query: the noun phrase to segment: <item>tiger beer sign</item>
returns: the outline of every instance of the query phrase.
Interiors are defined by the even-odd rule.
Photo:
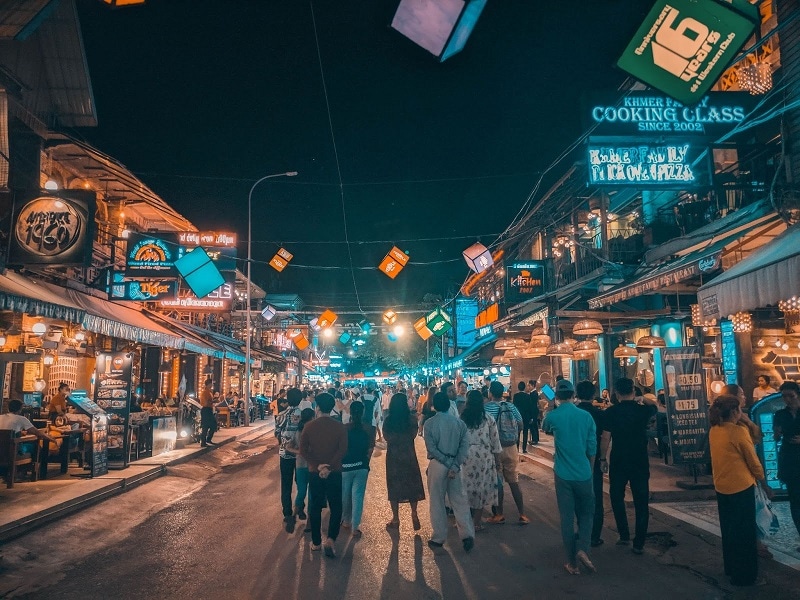
[[[759,20],[758,8],[744,0],[658,0],[617,63],[619,67],[645,83],[661,91],[682,103],[692,105],[699,101],[721,76],[753,31]]]

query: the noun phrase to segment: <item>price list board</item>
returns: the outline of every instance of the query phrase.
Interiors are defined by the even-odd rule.
[[[709,430],[708,407],[701,362],[701,353],[699,347],[662,348],[668,398],[667,407],[670,443],[674,464],[704,464],[709,462],[708,432]]]

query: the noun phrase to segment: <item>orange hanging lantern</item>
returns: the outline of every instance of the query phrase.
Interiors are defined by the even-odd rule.
[[[414,328],[418,335],[424,340],[429,339],[434,333],[427,327],[426,318],[422,317],[414,323]]]
[[[338,315],[329,309],[326,309],[320,316],[317,321],[317,326],[321,328],[327,328],[333,326],[337,319]]]
[[[409,261],[410,257],[400,249],[394,246],[385,257],[379,266],[379,270],[392,279],[394,279],[397,275]]]
[[[282,272],[288,264],[293,258],[293,254],[292,254],[283,248],[280,248],[274,257],[269,261],[269,265],[279,272]]]
[[[383,320],[386,324],[390,325],[394,324],[397,320],[398,316],[396,312],[390,309],[383,313]]]

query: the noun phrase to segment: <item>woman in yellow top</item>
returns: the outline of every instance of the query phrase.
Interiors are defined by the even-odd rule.
[[[714,486],[716,490],[725,571],[733,585],[744,586],[758,584],[757,529],[756,525],[754,487],[759,482],[768,498],[772,497],[772,491],[766,484],[764,471],[754,449],[752,438],[746,427],[737,425],[741,417],[741,410],[738,397],[730,395],[720,395],[710,409],[710,421],[712,425],[709,436]]]

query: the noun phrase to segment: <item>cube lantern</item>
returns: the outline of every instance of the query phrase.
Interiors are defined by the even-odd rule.
[[[428,339],[434,334],[427,326],[426,317],[422,317],[414,323],[414,328],[418,335],[424,340]]]
[[[481,243],[477,243],[464,250],[462,254],[469,268],[476,273],[480,273],[493,266],[494,262],[490,251]]]
[[[270,260],[269,265],[279,272],[281,272],[286,267],[293,257],[293,254],[292,254],[283,248],[280,248],[274,257]]]
[[[398,248],[394,246],[385,257],[379,266],[379,270],[392,279],[394,279],[408,262],[410,258],[408,255]]]
[[[383,320],[386,324],[390,325],[394,324],[397,320],[398,316],[396,312],[390,309],[383,313]]]
[[[427,328],[435,335],[441,336],[443,335],[452,328],[451,320],[449,316],[441,307],[438,307],[425,317]]]
[[[330,310],[331,309],[327,309],[319,316],[317,325],[321,328],[325,328],[330,327],[334,324],[338,317],[338,315]]]
[[[263,318],[268,321],[272,319],[276,314],[276,309],[270,305],[266,305],[261,312]]]

